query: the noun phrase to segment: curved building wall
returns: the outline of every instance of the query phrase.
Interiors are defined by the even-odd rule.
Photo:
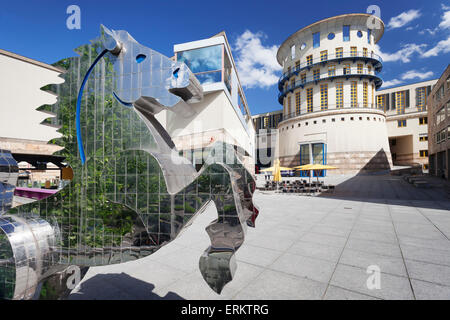
[[[279,125],[279,153],[282,164],[286,166],[294,166],[310,163],[324,163],[339,167],[334,173],[355,173],[361,170],[388,170],[392,164],[389,148],[385,112],[376,108],[375,94],[383,82],[377,75],[382,69],[382,62],[375,52],[375,44],[382,37],[384,25],[379,19],[380,29],[372,30],[367,28],[367,19],[372,16],[364,14],[349,14],[320,21],[302,29],[289,37],[281,46],[277,55],[278,62],[283,66],[283,74],[280,79],[278,100],[283,106],[283,120]],[[305,157],[305,148],[309,143],[315,150]],[[317,150],[319,144],[323,145],[320,156]]]

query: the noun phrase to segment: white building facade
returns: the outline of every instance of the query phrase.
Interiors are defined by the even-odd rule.
[[[376,91],[383,82],[377,75],[382,69],[382,60],[375,52],[375,45],[383,35],[384,25],[381,20],[367,14],[347,14],[319,21],[298,31],[289,37],[280,47],[277,54],[277,60],[283,67],[283,73],[279,82],[279,103],[283,105],[283,121],[278,125],[279,133],[279,153],[282,166],[295,166],[311,163],[332,164],[340,169],[332,173],[354,173],[363,170],[372,170],[389,169],[392,164],[386,127],[386,115],[376,107]],[[376,19],[380,28],[369,29],[369,19]]]
[[[376,92],[377,108],[385,112],[387,129],[393,165],[402,166],[415,166],[420,165],[425,172],[428,170],[428,127],[427,100],[432,88],[438,80],[436,79],[381,90]]]

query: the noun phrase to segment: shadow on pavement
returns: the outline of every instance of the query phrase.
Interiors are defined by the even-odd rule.
[[[98,274],[82,282],[77,292],[72,293],[68,298],[70,300],[184,300],[184,298],[173,292],[169,292],[164,296],[160,296],[152,291],[156,287],[152,284],[132,277],[124,273],[118,274]]]

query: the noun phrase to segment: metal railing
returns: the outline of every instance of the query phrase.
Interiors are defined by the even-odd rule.
[[[321,112],[335,110],[345,110],[345,109],[349,110],[366,109],[384,111],[382,108],[377,108],[376,104],[359,102],[357,103],[348,103],[337,105],[339,104],[329,104],[325,107],[320,105],[313,106],[313,112],[307,112],[307,108],[302,108],[299,113],[295,112],[287,113],[283,113],[283,117],[280,123],[290,119],[295,118],[300,116],[317,114]]]
[[[355,77],[353,76],[362,77],[366,77],[370,78],[375,81],[375,85],[377,90],[382,84],[382,79],[372,73],[369,73],[367,68],[363,68],[361,69],[353,67],[354,68],[344,68],[336,70],[332,73],[329,72],[320,74],[317,76],[315,75],[306,77],[302,79],[296,81],[284,87],[281,91],[278,96],[279,103],[282,104],[282,100],[285,95],[289,92],[295,90],[296,88],[303,87],[311,83],[317,82],[323,80],[331,80],[336,78],[345,77]]]
[[[298,73],[306,69],[310,69],[319,64],[325,64],[333,61],[337,62],[344,59],[362,59],[368,61],[372,61],[375,71],[376,72],[380,72],[382,68],[382,58],[378,55],[374,53],[366,53],[362,51],[350,52],[343,52],[339,54],[329,54],[301,63],[297,66],[293,68],[289,71],[283,73],[279,80],[279,86],[284,84],[284,82],[293,75]]]

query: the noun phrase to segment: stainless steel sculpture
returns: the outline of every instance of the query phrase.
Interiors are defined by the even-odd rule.
[[[218,142],[209,147],[209,157],[199,173],[188,160],[180,156],[170,136],[154,116],[163,109],[182,117],[189,117],[196,111],[190,104],[203,98],[202,87],[184,63],[176,62],[138,43],[126,31],[111,31],[102,26],[100,38],[76,49],[80,56],[59,61],[56,65],[67,70],[64,84],[47,87],[60,97],[55,105],[47,105],[39,108],[56,116],[47,121],[60,125],[63,137],[51,142],[66,147],[61,152],[74,171],[74,177],[70,184],[50,198],[11,209],[0,215],[0,297],[14,299],[47,298],[63,298],[72,288],[66,286],[78,265],[82,277],[89,267],[135,260],[151,254],[175,238],[210,201],[215,202],[219,216],[206,228],[212,244],[200,258],[199,264],[202,275],[211,288],[219,293],[232,278],[235,269],[233,255],[243,242],[247,225],[253,226],[258,212],[251,201],[255,185],[253,177],[244,167],[233,146]]]

